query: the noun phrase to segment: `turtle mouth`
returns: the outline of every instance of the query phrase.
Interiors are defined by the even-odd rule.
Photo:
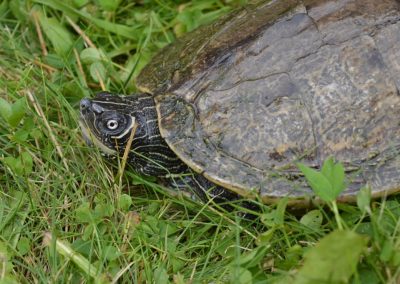
[[[109,156],[113,156],[117,154],[116,150],[112,149],[108,147],[95,136],[90,129],[85,120],[84,117],[81,116],[79,123],[81,130],[83,138],[88,146],[96,147],[101,150],[104,154]]]
[[[85,122],[84,121],[83,117],[81,117],[79,123],[80,128],[81,130],[82,136],[85,142],[88,146],[92,146],[94,145],[91,139],[90,138],[90,131],[87,126]]]

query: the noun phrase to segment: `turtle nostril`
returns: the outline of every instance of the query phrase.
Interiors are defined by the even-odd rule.
[[[84,111],[90,108],[91,104],[91,101],[88,99],[82,99],[80,102],[80,110],[83,111]]]

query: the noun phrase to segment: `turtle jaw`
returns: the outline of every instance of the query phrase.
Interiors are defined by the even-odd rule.
[[[79,122],[79,126],[81,130],[82,136],[85,142],[88,146],[92,146],[94,145],[91,139],[90,138],[90,131],[89,131],[87,126],[85,122],[84,121],[83,117],[81,115]]]
[[[86,123],[83,117],[81,116],[79,123],[82,133],[82,135],[85,141],[88,146],[93,146],[98,148],[102,151],[101,152],[108,156],[114,156],[117,154],[116,150],[112,149],[108,147],[103,143],[93,134],[92,133]]]

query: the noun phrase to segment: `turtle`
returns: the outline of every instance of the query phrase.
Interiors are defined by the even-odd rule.
[[[91,99],[85,98],[80,101],[80,123],[84,136],[108,155],[121,157],[129,144],[127,162],[140,174],[162,178],[174,190],[190,192],[202,201],[257,200],[268,205],[286,197],[291,207],[306,207],[318,200],[296,164],[301,163],[318,170],[326,159],[333,157],[343,164],[347,179],[346,188],[338,198],[338,202],[353,202],[362,186],[370,187],[373,197],[380,197],[400,191],[400,0],[273,0],[253,2],[207,25],[188,33],[162,49],[142,70],[136,80],[140,93],[128,95],[101,92]]]

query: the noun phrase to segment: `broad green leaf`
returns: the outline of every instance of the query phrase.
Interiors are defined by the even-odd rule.
[[[116,247],[112,246],[106,246],[103,251],[103,258],[104,258],[109,261],[112,261],[118,258],[121,254],[121,253]]]
[[[41,130],[37,128],[38,129],[34,129],[30,132],[30,136],[35,139],[40,139],[43,135],[42,131]]]
[[[89,3],[90,0],[73,0],[73,4],[77,7],[78,7],[78,8],[83,6]]]
[[[372,222],[363,222],[359,224],[358,224],[356,228],[356,232],[360,234],[365,235],[371,238],[373,238],[375,235],[374,229],[372,224],[370,223]]]
[[[314,229],[318,229],[321,227],[323,219],[323,216],[320,210],[314,210],[310,211],[306,214],[300,219],[300,223],[310,228]]]
[[[113,214],[115,209],[114,208],[112,204],[111,204],[100,203],[96,205],[94,210],[94,214],[97,218],[95,219],[101,219],[105,217],[111,217]]]
[[[8,246],[2,241],[0,241],[0,273],[0,283],[10,284],[19,283],[15,279],[13,274],[16,274],[13,271],[12,256],[13,256],[8,248]]]
[[[304,250],[302,246],[298,244],[296,244],[288,248],[283,256],[285,259],[279,266],[283,269],[288,270],[299,265],[300,262],[304,252]]]
[[[173,255],[169,255],[169,262],[171,263],[172,267],[174,273],[181,271],[186,265],[187,264],[185,260],[184,259],[185,255],[183,252],[179,252]]]
[[[93,63],[99,61],[105,60],[106,59],[106,55],[99,49],[95,48],[86,48],[81,51],[80,56],[82,63],[87,64]]]
[[[25,207],[26,203],[26,193],[19,191],[13,191],[13,186],[11,186],[6,190],[8,190],[9,198],[4,196],[0,198],[0,234],[3,239],[9,240],[17,236],[14,228],[18,228],[24,223],[23,219],[27,216],[28,212]],[[0,256],[1,254],[1,239],[0,241]],[[13,245],[10,244],[13,248],[15,244],[13,240]],[[1,265],[2,261],[0,261],[0,272],[1,270]],[[12,248],[13,253],[16,252]]]
[[[87,241],[93,239],[93,235],[95,230],[96,230],[96,225],[94,224],[88,224],[85,228],[82,235],[82,239],[85,241]]]
[[[332,189],[332,186],[330,182],[322,173],[315,170],[303,164],[299,163],[297,165],[300,170],[302,171],[306,178],[310,186],[317,196],[318,196],[323,200],[327,202],[333,201],[336,197]]]
[[[23,23],[27,21],[29,19],[28,14],[25,7],[26,7],[26,1],[22,0],[10,0],[9,3],[9,7],[13,15],[17,18],[19,22]]]
[[[261,217],[261,222],[267,226],[270,227],[274,228],[276,224],[275,223],[275,211],[273,211],[271,212],[262,214]]]
[[[159,267],[154,270],[154,283],[165,284],[169,283],[168,282],[168,277],[169,279],[167,272],[165,268]]]
[[[48,18],[44,15],[38,12],[39,14],[39,21],[44,33],[51,42],[56,52],[59,56],[66,56],[71,50],[73,43],[72,37],[68,30],[55,18]]]
[[[175,284],[183,284],[188,283],[185,280],[183,275],[178,272],[178,273],[174,275],[173,279]]]
[[[8,120],[8,119],[12,113],[12,111],[11,104],[7,101],[2,98],[0,98],[0,114],[7,122]]]
[[[284,224],[284,219],[286,207],[288,202],[288,198],[282,198],[278,203],[276,208],[270,212],[262,214],[261,217],[261,221],[266,225],[270,227],[280,226]]]
[[[365,269],[361,269],[358,271],[358,275],[359,281],[355,281],[351,282],[354,284],[381,284],[382,282],[380,278],[377,274],[377,273],[374,269],[370,269],[364,268]]]
[[[79,207],[75,209],[75,218],[76,218],[78,222],[91,223],[93,219],[93,217],[91,211],[89,202],[84,202],[84,203],[79,206]]]
[[[20,170],[18,162],[18,159],[13,157],[5,157],[4,159],[4,163],[15,173],[18,175],[20,174]]]
[[[335,163],[333,158],[329,156],[324,162],[321,171],[322,174],[328,179],[332,186],[332,188],[336,196],[336,197],[345,189],[345,185],[344,181],[345,177],[344,173],[344,168],[342,164],[340,163]]]
[[[11,114],[8,118],[8,123],[13,127],[19,126],[18,125],[19,123],[26,113],[26,101],[25,97],[23,97],[14,102],[11,106]]]
[[[396,267],[398,267],[400,264],[400,253],[397,248],[393,253],[391,260],[391,264]]]
[[[331,180],[332,187],[335,194],[336,195],[335,198],[340,195],[341,192],[346,188],[344,180],[345,180],[345,173],[343,165],[340,163],[336,163],[333,167],[332,171]]]
[[[234,269],[234,272],[232,276],[234,277],[231,282],[231,283],[244,284],[251,284],[253,283],[252,274],[250,271],[244,268],[240,267],[236,268],[232,268]]]
[[[119,199],[118,202],[119,208],[123,211],[128,211],[130,206],[132,205],[133,201],[131,196],[126,194],[122,194]]]
[[[235,247],[231,244],[235,243],[235,234],[231,232],[233,231],[228,230],[224,231],[216,237],[215,244],[215,251],[223,257],[225,258],[229,258],[234,257],[235,253]]]
[[[352,231],[340,230],[331,233],[320,240],[315,247],[310,249],[306,254],[304,263],[295,277],[294,284],[325,283],[347,283],[356,270],[361,254],[366,247],[368,239]]]
[[[92,244],[90,239],[90,241],[86,241],[81,238],[77,238],[71,245],[72,248],[76,251],[80,253],[86,257],[89,256],[92,250]]]
[[[65,68],[65,63],[63,58],[64,57],[54,53],[49,53],[47,56],[43,57],[43,62],[53,67],[58,69],[62,69]],[[55,52],[52,50],[50,50],[50,52]]]
[[[381,260],[385,262],[389,261],[392,257],[393,253],[394,253],[395,249],[391,241],[389,240],[385,240],[382,246],[380,256],[379,256]]]
[[[0,2],[0,18],[4,17],[7,12],[8,8],[8,0],[3,0],[1,4]]]
[[[23,255],[27,254],[30,250],[31,248],[31,244],[30,239],[29,239],[25,237],[21,237],[18,242],[17,245],[17,249],[19,253],[19,254]]]
[[[18,143],[22,143],[26,141],[28,138],[30,133],[24,129],[18,129],[11,138],[12,140]]]
[[[33,161],[31,155],[27,152],[22,152],[20,156],[21,163],[22,169],[23,167],[23,172],[27,175],[31,173],[32,171],[33,165]]]
[[[242,267],[247,268],[251,268],[258,265],[265,256],[268,250],[268,247],[264,246],[260,246],[250,251],[242,254],[239,259],[235,259],[232,264],[235,265],[239,265]]]
[[[272,228],[264,232],[259,235],[258,236],[256,241],[257,245],[266,245],[270,243],[270,241],[274,235],[276,229],[274,228]]]
[[[361,212],[366,213],[370,213],[371,211],[370,205],[371,201],[371,191],[370,187],[366,186],[364,187],[362,187],[357,194],[357,205]]]
[[[332,157],[330,157],[325,160],[321,169],[321,173],[329,180],[331,180],[334,165],[334,161]]]
[[[104,66],[101,62],[95,62],[91,64],[90,69],[90,74],[92,78],[95,82],[100,82],[101,79],[104,82],[106,79],[107,72]]]
[[[25,152],[22,152],[17,158],[11,157],[5,157],[4,160],[5,164],[7,164],[14,173],[19,176],[26,175],[30,174],[32,171],[33,163],[32,158],[29,153]]]
[[[284,220],[286,208],[288,203],[288,198],[283,198],[281,199],[280,199],[275,210],[275,224],[278,225],[282,225],[284,224]]]
[[[115,11],[118,7],[121,1],[122,0],[97,0],[97,1],[102,8],[103,9],[107,11]]]
[[[159,230],[159,234],[163,236],[168,236],[172,235],[178,231],[179,230],[177,226],[174,223],[170,222],[164,222],[160,221],[158,224]]]

